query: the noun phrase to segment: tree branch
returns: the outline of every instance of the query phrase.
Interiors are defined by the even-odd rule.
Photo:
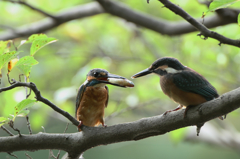
[[[102,5],[100,6],[97,2],[93,2],[88,4],[77,6],[61,12],[57,13],[55,17],[57,17],[57,21],[50,18],[47,18],[34,23],[29,24],[15,29],[16,30],[9,30],[0,34],[0,40],[7,40],[30,35],[35,33],[39,33],[47,31],[56,27],[71,20],[92,16],[97,14],[104,13],[104,10],[109,13],[141,26],[157,32],[164,35],[174,36],[189,33],[198,30],[190,24],[184,20],[185,21],[179,21],[175,22],[169,21],[159,18],[154,17],[148,14],[133,10],[125,5],[121,3],[113,1],[101,0],[97,1]],[[237,17],[240,10],[222,9],[219,11],[217,11],[217,14],[209,17],[204,17],[204,25],[209,28],[212,28],[232,23],[237,23]],[[201,18],[195,20],[200,23],[203,22]],[[103,11],[102,6],[104,9]]]
[[[162,34],[171,35],[178,35],[196,31],[197,29],[185,21],[175,22],[171,22],[161,19],[153,18],[155,17],[145,14],[144,14],[138,11],[135,11],[127,7],[122,4],[112,1],[108,0],[97,0],[102,6],[105,10],[105,11],[109,13],[127,20],[136,24],[147,28],[153,30]],[[197,24],[200,25],[205,28],[208,27],[212,28],[221,25],[225,25],[231,23],[235,23],[237,22],[237,18],[239,11],[237,10],[229,10],[229,9],[224,12],[219,12],[218,15],[210,16],[212,17],[207,17],[204,19],[204,23],[206,27],[205,27],[200,23],[203,21],[202,18],[200,18],[196,20],[188,15],[188,19],[190,17],[192,21],[196,21]],[[186,13],[185,11],[178,7],[179,8],[178,10],[181,9],[181,13],[183,12]],[[225,15],[229,12],[228,16]]]
[[[64,23],[75,19],[82,18],[95,15],[104,12],[97,2],[93,3],[91,3],[74,7],[64,11],[59,12],[56,16],[55,14],[56,19],[53,20],[52,18],[46,18],[37,22],[29,24],[28,25],[17,28],[13,31],[11,30],[0,34],[0,40],[7,40],[16,38],[21,37],[28,36],[35,33],[41,33],[54,28]]]
[[[37,101],[40,101],[49,106],[54,110],[62,115],[72,122],[74,125],[78,126],[79,124],[79,122],[67,112],[66,112],[55,105],[47,99],[43,97],[42,96],[40,92],[37,88],[35,84],[31,82],[29,83],[20,82],[16,82],[14,83],[10,86],[8,87],[0,88],[0,93],[4,91],[7,91],[17,87],[27,87],[29,88],[35,93]]]
[[[216,99],[210,101],[198,106],[192,107],[188,112],[186,119],[183,118],[184,110],[169,113],[165,116],[161,115],[148,118],[144,118],[134,122],[110,126],[106,128],[100,127],[89,127],[83,126],[81,132],[69,134],[54,134],[40,133],[33,135],[22,135],[20,138],[18,135],[11,137],[0,137],[0,152],[14,152],[14,151],[48,149],[56,149],[63,150],[68,152],[68,159],[77,159],[80,155],[80,154],[88,149],[96,146],[110,144],[118,142],[137,140],[152,136],[165,134],[166,133],[183,127],[195,125],[205,122],[231,112],[232,111],[240,107],[240,88],[236,89],[223,95]]]
[[[227,44],[232,45],[238,47],[240,47],[240,42],[239,40],[235,40],[225,37],[222,35],[208,29],[207,27],[200,23],[192,17],[186,12],[183,9],[176,5],[172,3],[168,0],[159,0],[165,7],[169,9],[176,14],[177,14],[183,18],[191,24],[198,30],[200,31],[200,34],[198,34],[199,36],[203,35],[205,38],[203,39],[210,37],[219,41],[221,45],[222,44]]]
[[[57,19],[58,18],[40,9],[33,6],[26,2],[22,0],[0,0],[3,1],[8,2],[21,4],[26,6],[27,7],[40,13],[44,15],[53,19]]]
[[[11,136],[14,136],[14,134],[6,128],[3,126],[1,126],[2,129]]]

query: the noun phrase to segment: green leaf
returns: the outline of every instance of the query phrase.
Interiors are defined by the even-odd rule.
[[[240,0],[215,0],[212,2],[211,3],[207,12],[204,13],[202,17],[203,17],[209,12],[210,12],[223,8],[225,8],[239,1],[240,1]]]
[[[29,77],[32,66],[38,64],[38,61],[35,60],[34,57],[30,56],[26,56],[21,58],[20,58],[18,62],[16,63],[15,67],[17,67],[23,72],[26,77]]]
[[[38,39],[33,41],[30,51],[30,55],[32,56],[39,50],[45,46],[49,44],[58,41],[54,38],[45,38],[43,39]]]
[[[211,2],[211,4],[210,4],[208,12],[210,11],[214,11],[218,9],[225,8],[237,2],[238,1],[240,0],[213,0],[215,1]]]
[[[8,122],[8,118],[2,117],[0,117],[0,126],[1,126]]]
[[[183,140],[185,135],[184,135],[186,132],[186,128],[182,128],[180,129],[175,130],[171,132],[170,131],[170,136],[171,140],[175,143],[178,143]]]
[[[27,113],[28,115],[29,112],[23,110],[30,107],[34,105],[33,104],[37,101],[35,100],[29,99],[25,99],[23,100],[19,103],[18,103],[16,107],[15,105],[14,112],[14,120],[15,118],[15,117],[21,114],[26,114]]]
[[[49,44],[57,41],[57,39],[49,37],[46,36],[48,35],[42,34],[35,34],[31,35],[25,43],[32,43],[30,50],[30,55],[32,56],[39,50],[43,47]]]
[[[7,48],[6,50],[8,43],[11,41],[9,40],[7,41],[0,41],[0,55],[4,53],[5,51],[6,53]]]
[[[29,114],[30,110],[29,110],[23,109],[25,110],[20,111],[17,116],[18,117],[25,117]]]
[[[48,38],[47,35],[40,33],[42,34],[34,34],[29,37],[25,43],[31,43],[35,40],[40,39],[44,39]]]
[[[19,55],[19,52],[13,51],[5,53],[1,55],[0,56],[0,69],[2,69],[2,67],[3,67],[5,63],[9,62],[9,61],[17,56],[18,53]]]

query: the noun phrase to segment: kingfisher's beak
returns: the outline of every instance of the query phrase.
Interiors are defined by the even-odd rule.
[[[141,77],[152,73],[151,69],[150,71],[149,68],[146,69],[141,71],[131,77],[132,78],[134,79],[135,78]]]
[[[107,78],[111,78],[120,79],[127,79],[123,77],[118,75],[108,73]]]
[[[130,81],[124,77],[108,73],[107,78],[107,80],[101,80],[101,83],[111,84],[112,85],[120,87],[134,87],[134,85],[132,81]]]

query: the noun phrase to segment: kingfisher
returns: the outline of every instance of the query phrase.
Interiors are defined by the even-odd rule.
[[[186,107],[184,114],[184,119],[190,106],[198,105],[211,100],[215,98],[219,97],[216,89],[209,83],[207,79],[197,72],[192,69],[188,67],[183,65],[178,59],[170,57],[164,57],[158,59],[148,68],[132,76],[132,78],[136,78],[147,75],[153,73],[160,76],[160,85],[163,92],[166,95],[175,102],[180,105],[175,109],[167,111],[163,114],[165,115],[169,112],[176,111],[184,107]],[[218,118],[223,119],[222,116]]]
[[[108,87],[105,85],[108,84],[120,87],[133,87],[134,85],[132,82],[121,76],[111,74],[107,71],[103,69],[100,69],[96,68],[98,69],[93,69],[88,72],[86,81],[81,85],[78,91],[76,102],[76,107],[75,116],[76,118],[79,122],[79,131],[81,131],[80,127],[83,125],[91,127],[97,126],[101,124],[105,127],[107,126],[104,122],[104,110],[106,106],[107,108],[109,98],[109,94]]]

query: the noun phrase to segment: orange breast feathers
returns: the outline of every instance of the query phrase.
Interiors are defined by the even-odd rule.
[[[101,123],[104,127],[104,118],[103,120],[104,114],[104,109],[106,106],[108,98],[108,92],[106,88],[104,87],[95,87],[91,86],[93,87],[87,87],[84,93],[77,111],[77,119],[78,121],[81,120],[83,125],[89,126],[92,127],[97,126]]]
[[[190,92],[184,91],[178,88],[173,82],[171,76],[161,76],[160,80],[160,84],[162,89],[164,93],[165,94],[171,98],[174,101],[179,104],[183,106],[198,105],[207,101],[204,97],[198,94]]]

